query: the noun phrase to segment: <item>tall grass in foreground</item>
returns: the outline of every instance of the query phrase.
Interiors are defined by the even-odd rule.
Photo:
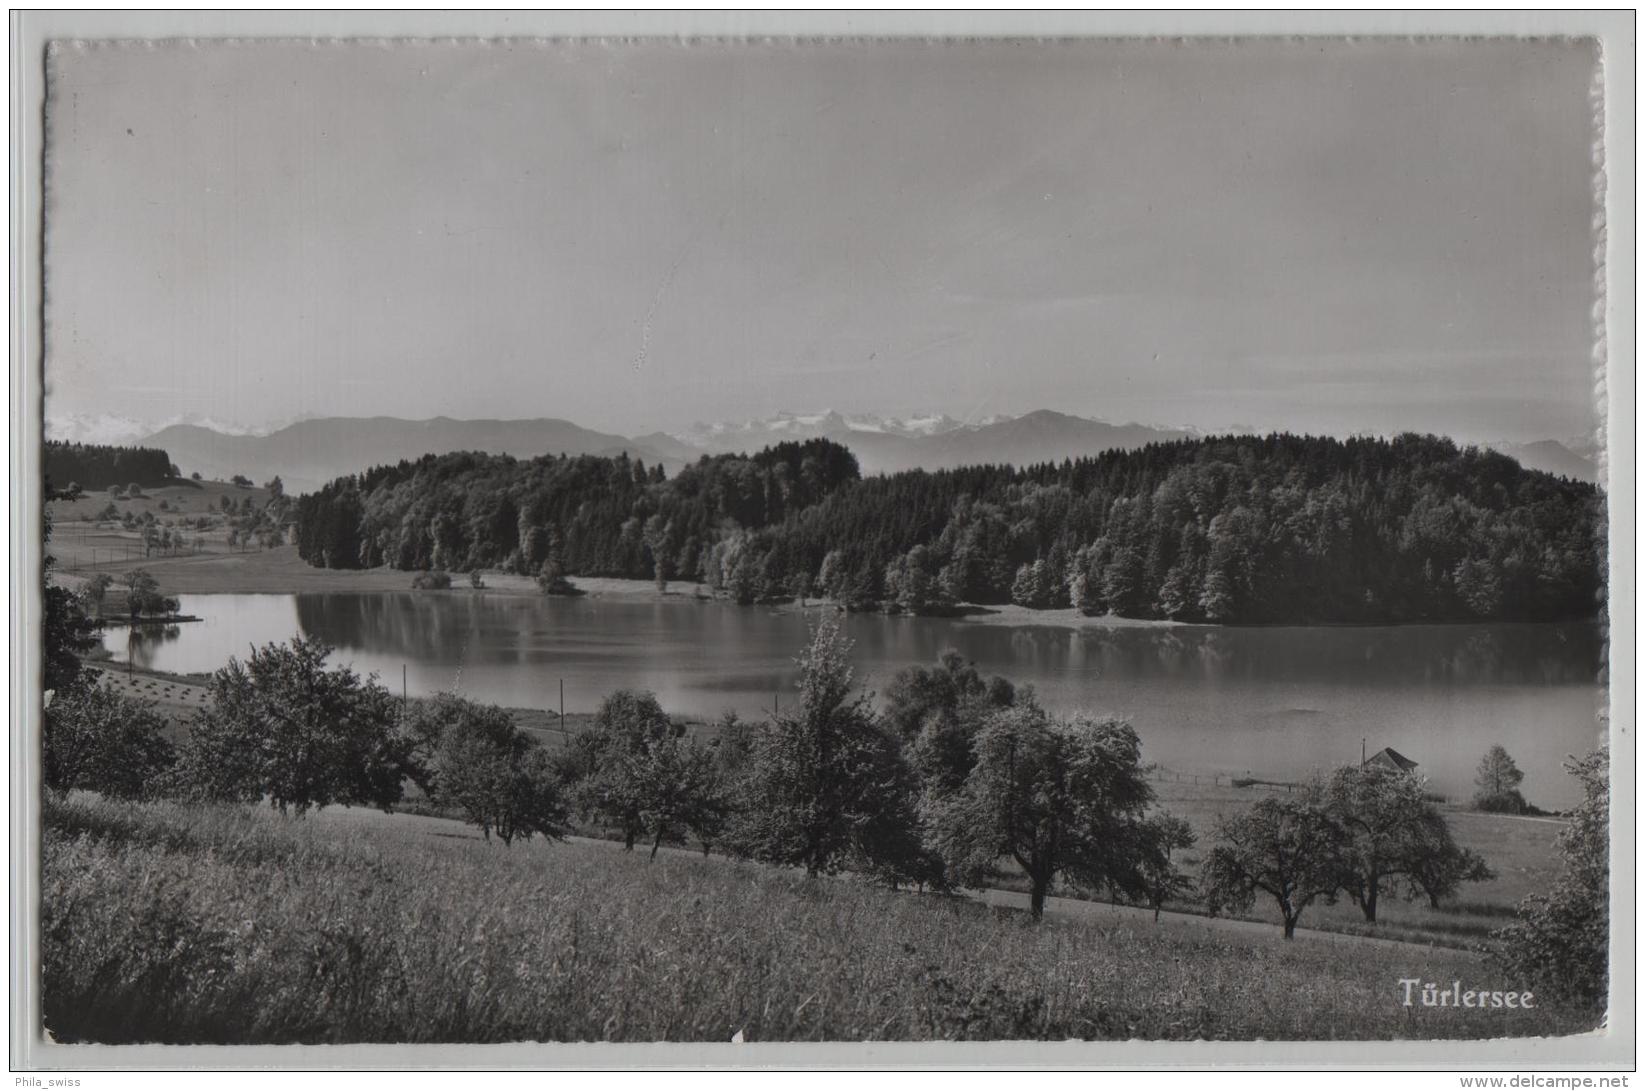
[[[326,812],[300,822],[246,809],[115,803],[84,795],[46,803],[41,950],[45,1023],[59,1041],[226,1043],[572,1040],[746,1040],[1492,1037],[1589,1030],[1595,1017],[1570,1010],[1457,1010],[1400,1006],[1400,977],[1496,989],[1515,988],[1469,952],[1207,936],[1169,925],[1104,928],[987,909],[970,901],[905,894],[677,853],[651,861],[596,843],[488,845],[455,824],[408,816]]]

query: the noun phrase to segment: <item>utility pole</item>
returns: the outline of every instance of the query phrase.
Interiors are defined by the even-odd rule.
[[[1362,737],[1362,766],[1364,765],[1367,759],[1366,750],[1366,737]]]
[[[564,719],[565,714],[564,709],[564,686],[563,677],[559,681],[559,709],[560,727],[563,733],[565,728]]]
[[[403,661],[402,666],[402,724],[404,723],[408,710],[408,694],[407,671],[407,666]]]

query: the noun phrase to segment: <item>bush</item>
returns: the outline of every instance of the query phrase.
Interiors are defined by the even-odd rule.
[[[413,579],[411,585],[413,589],[422,590],[447,590],[451,588],[452,582],[449,572],[436,570],[418,573]]]
[[[1607,1000],[1609,913],[1609,751],[1603,748],[1582,759],[1567,763],[1565,768],[1582,782],[1586,797],[1557,841],[1564,868],[1551,893],[1530,895],[1520,904],[1520,921],[1492,935],[1503,944],[1496,959],[1506,971],[1552,997],[1599,1009]]]
[[[1484,812],[1517,815],[1528,813],[1528,805],[1522,794],[1515,789],[1488,795],[1477,795],[1473,800],[1475,809]]]

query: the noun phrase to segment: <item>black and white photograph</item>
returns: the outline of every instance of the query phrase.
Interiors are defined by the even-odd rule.
[[[29,948],[32,1047],[73,1068],[77,1050],[131,1046],[713,1045],[727,1050],[823,1043],[954,1043],[1085,1043],[1082,1065],[1125,1043],[1354,1043],[1409,1043],[1436,1065],[1478,1043],[1544,1042],[1551,1058],[1632,1035],[1632,964],[1619,981],[1613,935],[1633,936],[1633,664],[1613,665],[1620,623],[1632,652],[1632,554],[1616,569],[1616,497],[1634,503],[1610,404],[1634,346],[1608,327],[1608,280],[1634,253],[1608,219],[1607,69],[1634,66],[1631,13],[1620,53],[1593,34],[887,36],[57,36],[45,41],[34,220],[39,252],[34,344],[27,478],[12,477],[36,611],[14,716],[14,822],[27,817]]]

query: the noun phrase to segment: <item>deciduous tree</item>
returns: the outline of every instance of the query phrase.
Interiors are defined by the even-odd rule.
[[[105,684],[82,684],[53,692],[44,712],[44,778],[46,786],[60,793],[82,788],[118,798],[143,798],[160,794],[164,777],[175,761],[175,750],[164,734],[165,721],[150,704],[123,697]]]
[[[1273,897],[1280,911],[1284,938],[1292,939],[1301,913],[1317,899],[1332,904],[1340,890],[1344,867],[1341,850],[1342,833],[1323,805],[1313,799],[1264,798],[1244,812],[1223,820],[1217,827],[1216,841],[1203,863],[1202,884],[1212,915],[1224,909],[1248,908],[1259,893]]]
[[[1131,725],[1119,720],[1054,720],[1037,705],[1022,704],[995,712],[975,740],[976,762],[960,791],[931,809],[932,841],[958,883],[978,887],[994,874],[1002,857],[1014,861],[1030,882],[1030,908],[1036,919],[1043,915],[1045,899],[1058,876],[1066,875],[1082,885],[1140,895],[1147,891],[1143,866],[1149,852],[1143,813],[1153,796],[1140,762],[1140,743]]]
[[[1501,744],[1494,744],[1483,756],[1476,772],[1474,806],[1481,811],[1516,814],[1523,813],[1526,808],[1525,800],[1518,790],[1524,775]]]
[[[540,834],[549,840],[563,838],[568,829],[566,808],[558,779],[542,746],[519,729],[510,713],[496,706],[478,704],[447,693],[421,705],[413,719],[412,735],[433,751],[431,791],[438,800],[460,808],[468,822],[479,827],[487,841],[495,831],[506,847],[514,840]]]
[[[1367,922],[1376,922],[1380,896],[1398,880],[1406,879],[1408,892],[1423,889],[1416,876],[1424,876],[1443,893],[1450,893],[1465,875],[1479,872],[1484,865],[1475,866],[1476,857],[1463,857],[1452,840],[1445,818],[1427,795],[1427,781],[1419,775],[1378,765],[1367,764],[1338,768],[1321,789],[1323,802],[1342,834],[1341,857],[1344,868],[1341,886],[1361,909]]]
[[[743,810],[732,838],[740,854],[783,866],[802,866],[812,877],[850,866],[887,877],[919,863],[908,855],[919,847],[912,795],[913,778],[894,738],[882,728],[865,693],[854,692],[849,643],[841,633],[838,616],[828,615],[815,626],[810,644],[797,660],[801,674],[799,705],[776,716],[757,736],[748,768]]]
[[[325,667],[332,649],[319,640],[298,636],[286,645],[272,643],[253,652],[245,662],[234,658],[211,678],[208,705],[197,715],[182,751],[181,782],[189,794],[205,798],[249,801],[264,797],[283,814],[339,803],[390,808],[402,798],[402,780],[414,767],[415,740],[397,727],[399,704],[374,678],[362,679],[348,667]]]

